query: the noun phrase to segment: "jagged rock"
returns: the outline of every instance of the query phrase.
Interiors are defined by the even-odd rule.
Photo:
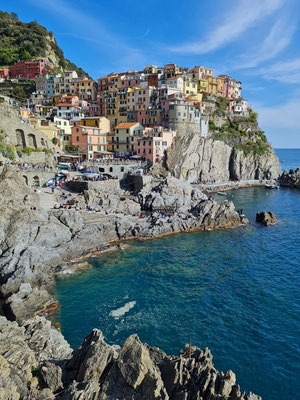
[[[28,283],[26,284],[21,284],[19,290],[16,294],[11,295],[6,301],[5,305],[6,313],[13,319],[19,321],[29,318],[33,315],[38,311],[44,308],[44,305],[52,299],[52,296],[44,289],[35,288],[34,291],[29,283]]]
[[[21,326],[24,328],[24,338],[29,348],[33,351],[38,362],[49,360],[63,361],[69,359],[71,356],[72,351],[69,345],[60,332],[51,327],[51,322],[42,317],[36,317],[23,322]]]
[[[63,388],[62,377],[62,372],[61,368],[53,363],[46,361],[44,361],[40,366],[40,367],[37,374],[39,382],[40,387],[42,388],[46,388],[50,389],[54,393],[59,390]]]
[[[0,357],[0,400],[19,400],[21,395],[17,392],[17,388],[11,379],[11,372],[9,364],[6,360],[1,354]]]
[[[156,399],[185,400],[205,399],[216,400],[261,400],[257,395],[241,393],[233,372],[219,373],[214,367],[209,349],[200,350],[199,348],[186,346],[177,356],[168,356],[159,349],[150,347],[140,341],[137,335],[130,336],[120,350],[105,343],[102,332],[95,329],[85,338],[81,347],[73,352],[70,359],[70,349],[60,334],[52,335],[52,329],[44,318],[37,318],[27,321],[21,327],[15,322],[8,322],[4,317],[0,317],[0,383],[3,383],[0,392],[4,399],[18,400],[32,397],[41,400],[54,398],[54,393],[59,394],[59,399],[68,400],[96,399],[101,400],[152,400]]]
[[[19,326],[16,322],[10,322],[4,317],[0,317],[0,355],[4,357],[10,368],[10,379],[16,387],[19,394],[22,396],[26,394],[28,390],[27,385],[32,377],[32,368],[37,366],[38,363],[35,356],[34,351],[32,351],[25,341],[24,328]]]
[[[99,381],[106,367],[117,355],[113,348],[105,343],[103,335],[101,331],[95,328],[84,340],[82,345],[79,349],[74,351],[72,359],[68,362],[66,367],[69,373],[73,375],[75,380],[79,382],[91,380]]]
[[[279,180],[280,185],[282,186],[286,186],[291,187],[300,188],[300,168],[297,168],[296,170],[284,171],[280,177]]]
[[[256,222],[258,222],[266,226],[268,226],[277,222],[277,219],[274,213],[272,212],[262,211],[264,212],[257,213],[256,216]]]
[[[156,210],[171,210],[179,212],[186,212],[194,206],[201,200],[207,200],[207,196],[202,193],[199,189],[194,188],[187,183],[179,181],[179,180],[172,177],[167,177],[164,181],[158,184],[154,182],[147,185],[142,189],[138,195],[139,201],[143,209],[155,211]]]

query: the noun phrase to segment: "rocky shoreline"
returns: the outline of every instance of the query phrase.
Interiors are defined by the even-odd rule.
[[[95,189],[81,195],[80,201],[85,202],[91,211],[79,211],[62,209],[46,211],[39,203],[39,196],[25,185],[20,173],[12,167],[6,167],[0,175],[1,224],[0,245],[0,289],[3,317],[0,317],[0,399],[105,399],[205,399],[258,400],[259,396],[242,394],[232,372],[220,373],[214,369],[209,349],[202,350],[193,347],[190,351],[186,348],[176,357],[167,355],[160,350],[141,343],[135,334],[128,338],[121,349],[105,344],[101,331],[95,330],[85,339],[81,348],[72,351],[63,337],[44,317],[57,309],[58,303],[47,290],[47,285],[51,284],[55,275],[73,266],[88,267],[84,260],[95,252],[109,251],[125,240],[134,239],[144,240],[186,231],[220,229],[246,224],[249,220],[237,213],[232,202],[226,200],[220,204],[190,185],[169,177],[161,181],[154,181],[145,186],[134,199],[122,198],[119,193],[104,193]]]

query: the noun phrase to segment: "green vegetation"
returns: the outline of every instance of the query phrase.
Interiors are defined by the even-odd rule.
[[[38,373],[41,368],[41,367],[39,364],[37,367],[33,367],[31,368],[31,372],[33,376],[37,376]]]
[[[89,75],[65,58],[63,52],[57,44],[57,43],[52,32],[48,32],[46,28],[40,25],[35,21],[27,23],[19,21],[17,14],[0,11],[0,65],[4,66],[8,66],[20,60],[22,61],[42,57],[47,57],[49,46],[51,48],[58,58],[58,64],[54,70],[50,67],[49,72],[55,72],[59,69],[68,70],[75,70],[78,74],[78,76],[87,76]]]
[[[254,112],[251,107],[248,107],[249,117],[247,120],[249,122],[257,122],[258,114],[259,113]]]
[[[7,145],[3,143],[4,139],[5,139],[6,135],[4,130],[0,130],[0,154],[2,154],[4,158],[9,158],[10,160],[14,160],[15,158],[15,152],[16,150],[14,146],[12,145]]]
[[[70,154],[77,154],[82,153],[82,151],[79,146],[74,145],[70,144],[71,145],[66,145],[65,147],[65,151]]]
[[[3,81],[5,82],[0,82],[0,95],[3,94],[12,97],[16,98],[19,101],[25,100],[26,98],[30,97],[31,93],[36,90],[35,89],[35,82],[34,80],[24,79],[24,80],[17,82],[13,82],[9,80]]]
[[[58,143],[58,139],[55,137],[52,138],[52,143],[55,145],[59,144]]]
[[[249,121],[247,120],[240,124],[228,119],[228,122],[226,123],[220,128],[216,126],[213,120],[209,120],[209,128],[213,131],[212,138],[216,140],[221,140],[238,150],[242,150],[245,156],[252,154],[259,156],[265,154],[269,149],[269,145],[266,137],[263,131],[259,129],[256,131],[251,130],[249,133],[241,127],[245,127],[245,122],[253,122],[253,120]],[[252,112],[253,114],[257,114]]]

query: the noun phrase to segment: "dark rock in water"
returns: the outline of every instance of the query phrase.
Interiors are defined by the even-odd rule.
[[[273,224],[277,222],[277,219],[274,213],[272,212],[262,211],[264,212],[257,213],[256,216],[256,222],[260,223],[266,226]]]
[[[280,186],[284,186],[291,187],[300,188],[300,168],[298,168],[295,170],[291,169],[289,172],[285,170],[282,174],[279,179]]]

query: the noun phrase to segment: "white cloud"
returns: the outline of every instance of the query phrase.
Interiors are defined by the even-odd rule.
[[[236,69],[240,69],[253,68],[257,66],[261,63],[265,61],[270,60],[282,51],[289,45],[291,41],[296,28],[296,23],[289,19],[283,18],[278,20],[260,46],[253,48],[248,52],[240,57],[236,64]]]
[[[189,42],[183,45],[171,48],[173,52],[188,54],[202,54],[210,52],[219,48],[235,40],[243,33],[250,28],[256,25],[256,23],[271,15],[285,4],[286,0],[239,0],[234,6],[225,16],[222,23],[217,27],[206,35],[201,41],[193,42]]]
[[[300,103],[300,99],[292,99],[287,102],[278,105],[268,106],[258,103],[252,104],[254,110],[258,112],[259,118],[258,116],[259,125],[266,133],[268,139],[275,148],[300,148],[300,120],[294,116],[299,115]]]
[[[272,80],[276,80],[284,83],[299,84],[300,82],[300,58],[296,58],[296,59],[284,62],[281,62],[259,69],[254,73],[259,75],[265,79]]]
[[[76,9],[73,3],[63,0],[53,0],[49,1],[37,0],[28,0],[37,7],[44,9],[48,12],[51,12],[71,23],[74,31],[68,33],[68,35],[80,38],[93,43],[97,45],[98,47],[112,49],[112,48],[120,50],[125,53],[131,53],[135,57],[138,52],[141,57],[139,50],[134,48],[127,44],[123,37],[120,38],[108,29],[102,21],[100,17],[95,17],[89,14],[82,9]]]

